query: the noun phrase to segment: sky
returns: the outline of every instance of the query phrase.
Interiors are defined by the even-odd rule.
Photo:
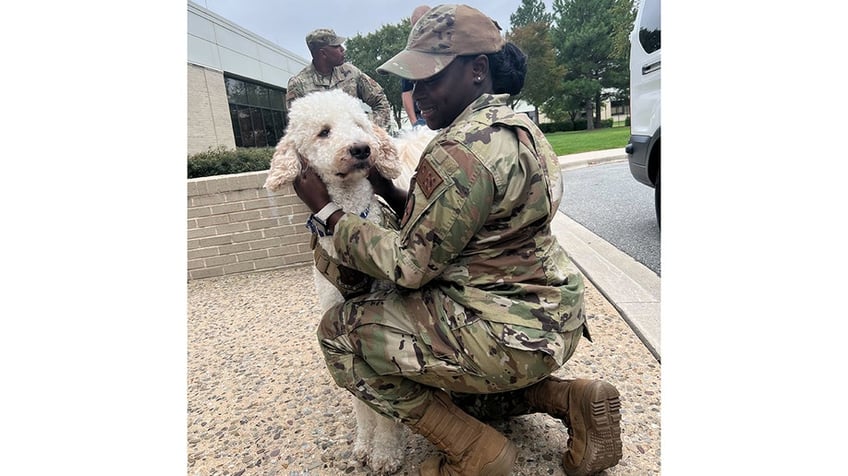
[[[339,36],[350,37],[360,34],[365,35],[374,32],[387,24],[397,24],[404,18],[408,18],[417,5],[437,6],[437,2],[428,3],[421,0],[408,1],[386,0],[329,1],[306,8],[301,7],[301,2],[274,0],[194,0],[196,4],[306,59],[311,59],[305,43],[305,36],[311,31],[318,28],[332,28]],[[480,10],[494,19],[505,31],[510,27],[509,18],[520,6],[522,0],[468,0],[461,2]],[[545,2],[549,11],[551,0]]]

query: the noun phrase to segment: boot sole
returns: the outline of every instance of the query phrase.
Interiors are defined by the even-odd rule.
[[[617,464],[622,456],[622,445],[620,435],[620,393],[611,385],[602,381],[596,381],[586,389],[589,405],[582,409],[587,429],[587,447],[582,463],[579,468],[575,468],[571,471],[566,468],[566,473],[570,476],[586,476],[596,474]]]

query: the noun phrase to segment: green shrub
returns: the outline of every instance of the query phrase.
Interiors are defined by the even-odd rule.
[[[195,178],[222,175],[268,170],[274,149],[273,147],[255,148],[238,148],[234,150],[221,147],[192,155],[188,157],[188,178]]]
[[[600,128],[609,128],[613,127],[613,120],[614,119],[610,118],[609,119],[601,120],[600,123]]]
[[[544,123],[539,125],[540,130],[544,133],[548,134],[549,133],[568,131],[573,130],[573,124],[569,121],[560,121],[558,122]]]
[[[541,131],[547,134],[557,132],[565,132],[585,130],[587,129],[587,120],[583,119],[579,119],[573,122],[569,120],[564,121],[540,124],[539,126]],[[602,127],[612,127],[612,120],[610,119],[602,121]]]
[[[555,123],[542,123],[538,124],[540,131],[546,134],[554,132],[553,128],[554,124]]]

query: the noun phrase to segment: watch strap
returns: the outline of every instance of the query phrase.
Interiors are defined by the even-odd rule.
[[[332,232],[327,225],[327,221],[331,215],[337,211],[342,210],[342,208],[333,202],[331,202],[326,205],[317,213],[310,215],[307,221],[306,226],[312,233],[321,237],[328,236],[332,236]]]
[[[326,226],[327,221],[332,214],[342,209],[340,206],[333,202],[329,202],[328,204],[324,206],[321,210],[314,214],[315,218],[321,222]]]

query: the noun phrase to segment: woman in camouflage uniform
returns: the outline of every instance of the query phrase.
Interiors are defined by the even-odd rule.
[[[466,5],[441,5],[428,11],[414,26],[405,49],[377,70],[415,81],[414,94],[429,128],[440,131],[422,155],[409,191],[400,190],[376,174],[371,178],[376,190],[402,217],[398,229],[386,229],[335,208],[318,176],[307,170],[294,185],[300,198],[325,223],[344,266],[397,284],[397,289],[354,296],[324,314],[317,335],[333,380],[382,414],[403,422],[435,444],[444,454],[423,463],[421,474],[509,474],[518,451],[508,439],[478,419],[543,411],[563,420],[571,437],[562,462],[567,475],[593,474],[617,464],[621,457],[619,394],[610,383],[590,380],[563,381],[550,376],[571,357],[582,334],[588,337],[583,309],[583,281],[549,229],[562,197],[559,160],[540,130],[523,114],[515,114],[506,101],[523,86],[527,58],[516,46],[503,40],[496,22]]]

